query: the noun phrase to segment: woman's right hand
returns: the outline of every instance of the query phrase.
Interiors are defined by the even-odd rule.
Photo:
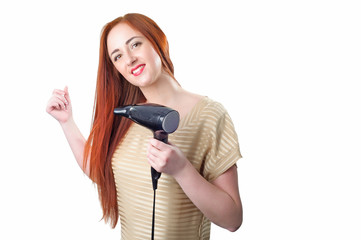
[[[81,169],[85,172],[87,176],[90,176],[90,161],[88,160],[85,169],[83,163],[84,149],[86,140],[81,133],[79,129],[75,123],[72,116],[72,107],[67,86],[63,90],[55,89],[46,107],[46,111],[57,120],[60,124],[63,130],[67,140],[72,150],[77,162]]]
[[[51,98],[50,98],[46,107],[46,111],[57,120],[61,124],[65,123],[70,119],[72,118],[72,108],[67,86],[63,89],[65,90],[56,89],[54,90]]]

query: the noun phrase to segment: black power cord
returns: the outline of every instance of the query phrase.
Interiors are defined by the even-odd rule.
[[[156,194],[156,190],[154,189],[153,204],[153,209],[152,224],[152,229],[151,240],[154,240],[154,234],[155,218],[155,204]]]
[[[158,179],[159,179],[161,175],[162,174],[158,172],[153,168],[151,168],[152,183],[153,187],[154,194],[153,195],[153,208],[152,223],[152,227],[151,240],[154,240],[154,236],[155,220],[155,207],[156,191],[158,183]]]

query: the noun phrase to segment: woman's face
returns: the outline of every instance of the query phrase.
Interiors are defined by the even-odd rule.
[[[148,39],[142,35],[142,34],[125,23],[119,23],[110,31],[107,39],[108,53],[114,65],[121,75],[132,84],[139,87],[147,87],[156,81],[162,75],[162,64],[159,56]]]

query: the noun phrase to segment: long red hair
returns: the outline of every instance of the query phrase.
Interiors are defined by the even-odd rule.
[[[119,216],[118,209],[116,188],[111,163],[112,156],[117,146],[129,128],[131,123],[129,120],[121,117],[114,117],[113,109],[118,106],[140,103],[146,100],[139,88],[129,83],[115,68],[108,54],[107,43],[108,34],[114,26],[120,23],[125,23],[142,33],[152,44],[155,50],[161,58],[163,70],[167,72],[174,80],[174,69],[169,54],[169,46],[165,35],[156,23],[152,19],[140,14],[127,14],[122,17],[117,18],[105,25],[102,31],[100,42],[99,62],[95,97],[93,113],[92,128],[84,150],[84,169],[87,164],[88,158],[90,162],[90,178],[96,183],[103,212],[103,219],[107,222],[114,228],[117,224]]]

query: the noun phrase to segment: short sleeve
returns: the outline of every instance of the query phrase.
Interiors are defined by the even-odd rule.
[[[212,181],[229,169],[232,166],[242,157],[240,152],[237,133],[236,132],[232,121],[228,113],[222,105],[214,101],[207,110],[207,118],[205,126],[207,133],[207,151],[204,160],[203,172],[202,173],[205,178],[209,181]]]

